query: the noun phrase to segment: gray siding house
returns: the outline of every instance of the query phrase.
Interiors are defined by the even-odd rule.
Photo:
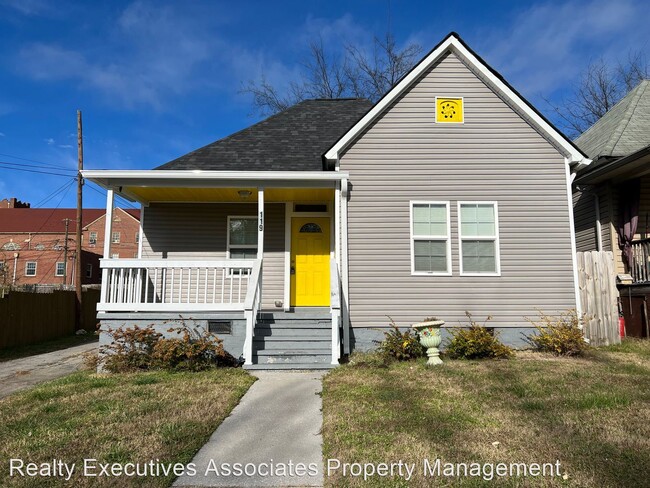
[[[351,350],[371,348],[391,318],[402,328],[434,314],[453,327],[465,322],[465,310],[482,319],[489,314],[505,340],[516,345],[537,308],[551,314],[578,306],[571,184],[575,171],[590,164],[588,157],[560,133],[454,33],[449,34],[375,105],[360,99],[310,100],[150,171],[84,171],[84,176],[108,189],[107,209],[111,213],[115,193],[143,205],[141,248],[137,259],[110,259],[110,242],[106,243],[101,298],[98,308],[102,328],[154,323],[166,329],[181,322],[219,334],[230,354],[243,357],[247,368],[330,367]]]

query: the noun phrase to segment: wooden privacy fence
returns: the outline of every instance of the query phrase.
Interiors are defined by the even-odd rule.
[[[0,299],[0,348],[26,345],[71,335],[75,332],[75,291],[54,290],[50,293],[38,293],[18,291],[12,291]],[[100,294],[99,290],[89,289],[83,291],[84,318],[85,328],[90,332],[95,330],[96,324],[96,309]]]
[[[618,291],[616,285],[616,274],[613,253],[600,251],[577,252],[580,297],[584,316],[585,337],[589,339],[591,345],[596,346],[615,344],[620,343],[618,320]]]

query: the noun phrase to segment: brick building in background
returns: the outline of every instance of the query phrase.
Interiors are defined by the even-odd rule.
[[[75,238],[76,226],[76,209],[36,209],[13,199],[0,201],[0,285],[74,285],[75,273],[74,269],[76,250]],[[84,209],[83,214],[82,243],[82,270],[83,284],[97,284],[101,282],[99,260],[103,254],[104,243],[105,209]],[[116,208],[114,214],[112,244],[113,257],[137,257],[139,242],[139,226],[140,210],[125,210]],[[67,242],[66,239],[66,219],[67,221]]]

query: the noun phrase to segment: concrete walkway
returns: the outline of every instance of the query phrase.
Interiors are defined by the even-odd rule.
[[[4,362],[0,362],[0,399],[16,392],[31,387],[40,383],[58,378],[78,370],[82,363],[82,353],[98,348],[98,344],[94,342],[52,352]]]
[[[173,486],[263,487],[268,486],[323,486],[322,438],[320,433],[322,425],[321,398],[319,394],[322,389],[322,372],[255,372],[259,379],[245,395],[240,403],[217,429],[208,442],[197,454],[192,461],[196,466],[196,475],[179,477]],[[240,463],[243,474],[234,473],[237,468],[236,463]],[[233,472],[228,476],[226,464]],[[206,474],[207,468],[215,468]]]

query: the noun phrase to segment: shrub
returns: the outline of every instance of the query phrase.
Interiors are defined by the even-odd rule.
[[[482,359],[486,358],[497,359],[507,359],[513,356],[513,350],[509,347],[500,342],[493,328],[489,328],[484,325],[491,319],[491,315],[487,317],[483,325],[480,325],[474,320],[469,312],[464,312],[469,319],[470,327],[451,331],[452,337],[446,347],[445,352],[447,356],[453,359]]]
[[[143,327],[137,326],[107,330],[113,339],[111,343],[100,348],[102,365],[108,372],[128,372],[141,370],[162,369],[178,371],[182,370],[197,371],[217,366],[232,366],[237,365],[235,359],[224,351],[221,339],[210,333],[202,334],[188,327],[183,323],[182,329],[173,328],[167,331],[171,333],[176,332],[180,337],[165,338],[151,326]]]
[[[384,333],[384,340],[379,343],[378,350],[384,357],[401,361],[409,360],[421,357],[425,355],[426,349],[420,344],[417,332],[409,330],[402,332],[397,326],[393,320],[389,316],[391,330]]]
[[[558,316],[550,316],[538,310],[539,318],[536,322],[528,318],[527,319],[535,328],[537,333],[532,335],[526,336],[526,341],[535,349],[539,351],[552,353],[556,355],[569,356],[579,356],[590,347],[584,338],[584,333],[580,326],[580,321],[577,313],[573,308],[562,313]]]

